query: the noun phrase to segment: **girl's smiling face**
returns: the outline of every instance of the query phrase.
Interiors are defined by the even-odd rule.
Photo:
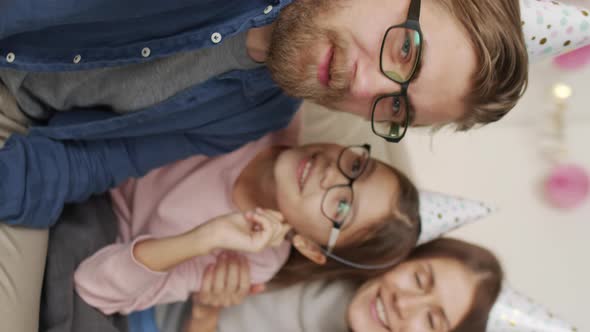
[[[276,161],[274,168],[278,208],[297,233],[312,240],[318,244],[327,245],[330,234],[332,224],[322,211],[322,201],[327,190],[335,185],[347,185],[350,181],[341,171],[338,166],[338,159],[344,147],[333,144],[312,144],[282,151]],[[337,246],[353,242],[366,234],[369,229],[381,222],[396,209],[396,204],[399,194],[399,182],[397,176],[389,167],[374,159],[369,158],[365,169],[353,185],[354,198],[351,206],[347,208],[348,215],[345,226],[338,239]],[[360,161],[351,158],[346,167],[354,170]]]
[[[453,331],[469,311],[480,279],[477,275],[469,270],[458,261],[450,258],[425,258],[407,261],[397,266],[382,276],[365,283],[356,293],[348,309],[348,319],[351,330],[355,332],[442,332]]]

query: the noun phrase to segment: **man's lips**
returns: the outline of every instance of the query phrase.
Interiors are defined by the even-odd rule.
[[[318,68],[318,80],[323,86],[328,87],[331,79],[330,74],[330,70],[334,55],[334,49],[331,45],[321,59]]]

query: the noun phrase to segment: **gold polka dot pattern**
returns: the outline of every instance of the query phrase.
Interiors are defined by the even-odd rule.
[[[577,332],[575,327],[561,319],[541,305],[510,287],[505,280],[500,294],[490,314],[487,327],[486,332]]]
[[[558,1],[528,0],[520,0],[522,27],[528,51],[530,62],[535,62],[547,58],[559,55],[590,44],[590,10],[586,8],[581,8]]]

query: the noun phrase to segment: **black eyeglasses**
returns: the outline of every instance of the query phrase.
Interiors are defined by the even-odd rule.
[[[401,85],[401,92],[378,96],[373,104],[371,120],[373,132],[389,142],[400,142],[405,135],[411,119],[410,110],[410,105],[407,94],[409,83],[417,71],[421,56],[423,40],[419,22],[421,0],[411,0],[407,19],[405,23],[389,27],[386,31],[382,43],[380,55],[380,71],[389,79]]]
[[[370,144],[365,144],[360,146],[348,146],[341,151],[337,160],[337,165],[340,173],[348,179],[348,184],[343,184],[335,185],[327,189],[322,200],[321,210],[325,217],[332,222],[332,229],[326,250],[332,252],[341,230],[351,217],[354,197],[353,185],[354,181],[360,177],[366,169],[370,156]]]
[[[399,263],[398,261],[375,265],[369,265],[352,262],[336,255],[332,253],[342,229],[346,228],[350,223],[350,219],[353,214],[353,210],[354,194],[353,185],[356,180],[361,177],[366,169],[370,159],[371,146],[368,143],[363,145],[348,146],[341,151],[337,160],[337,165],[340,172],[343,176],[347,178],[348,183],[331,186],[325,193],[322,200],[321,210],[324,215],[332,224],[330,235],[327,246],[322,248],[323,253],[328,257],[340,263],[354,268],[372,270],[388,268]]]

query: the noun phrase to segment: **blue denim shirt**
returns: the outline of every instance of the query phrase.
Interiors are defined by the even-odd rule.
[[[13,134],[0,151],[0,219],[8,223],[37,227],[48,227],[56,221],[65,203],[83,201],[93,194],[104,192],[130,177],[138,177],[159,166],[197,154],[214,155],[231,151],[270,132],[286,126],[300,105],[300,101],[286,96],[272,80],[266,67],[251,70],[228,72],[185,90],[161,103],[137,112],[121,115],[89,109],[60,113],[53,118],[51,126],[33,127],[27,136]],[[140,62],[186,50],[213,46],[224,38],[271,22],[289,1],[238,0],[233,1],[211,0],[85,0],[50,2],[43,0],[3,0],[0,7],[0,52],[3,56],[0,65],[25,70],[55,71],[94,68]]]
[[[128,64],[151,60],[178,52],[214,46],[225,38],[254,27],[266,25],[272,22],[283,7],[289,4],[292,0],[96,0],[1,0],[0,5],[0,66],[30,71],[51,71],[76,70]]]

